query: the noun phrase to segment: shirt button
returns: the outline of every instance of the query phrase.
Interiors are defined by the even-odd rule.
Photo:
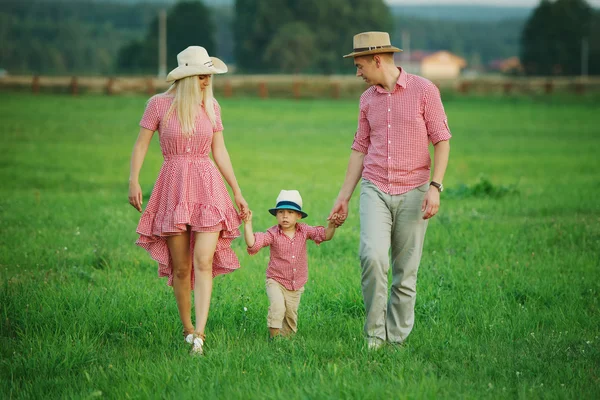
[[[296,269],[294,267],[293,271],[296,272]]]
[[[389,144],[391,144],[391,141],[388,141]]]
[[[295,258],[295,256],[292,256],[292,258]]]
[[[391,95],[391,93],[389,93],[388,96],[389,98]]]
[[[188,146],[188,148],[186,148],[186,152],[189,152],[187,153],[191,152],[191,150]]]
[[[388,128],[391,128],[391,124],[388,124]]]
[[[390,159],[391,159],[391,155],[390,157],[387,158]]]
[[[388,112],[391,112],[391,109],[388,109]]]

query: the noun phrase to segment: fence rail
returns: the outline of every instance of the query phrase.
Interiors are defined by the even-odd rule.
[[[217,95],[225,97],[296,98],[356,98],[367,86],[359,79],[353,76],[307,76],[285,75],[234,75],[227,77],[217,77],[214,82],[214,90]],[[78,76],[64,77],[36,76],[5,76],[0,78],[0,90],[9,90],[30,91],[34,93],[64,93],[74,95],[90,93],[103,93],[107,95],[134,94],[140,93],[150,95],[166,90],[170,85],[163,80],[152,77],[86,77]],[[527,78],[487,77],[481,78],[446,80],[432,80],[443,91],[452,91],[464,94],[537,94],[570,93],[580,94],[591,93],[600,93],[600,77],[586,78],[576,77]]]

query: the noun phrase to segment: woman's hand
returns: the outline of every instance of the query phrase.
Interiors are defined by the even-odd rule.
[[[245,220],[247,212],[249,211],[248,204],[244,198],[241,193],[234,195],[234,199],[240,213],[240,217]]]
[[[129,203],[140,212],[142,212],[142,207],[143,203],[142,196],[142,192],[141,187],[138,182],[130,182],[129,189]]]

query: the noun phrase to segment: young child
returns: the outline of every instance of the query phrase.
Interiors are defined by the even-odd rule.
[[[317,244],[326,241],[331,240],[334,235],[336,227],[331,220],[327,227],[319,226],[314,227],[297,221],[308,216],[302,209],[302,199],[298,190],[282,190],[277,199],[275,208],[269,209],[270,213],[276,217],[278,224],[270,228],[265,232],[254,233],[252,227],[252,212],[248,211],[244,220],[245,224],[244,234],[248,253],[253,256],[263,247],[270,246],[270,259],[266,273],[266,289],[270,304],[268,312],[267,322],[271,339],[279,335],[286,336],[297,332],[297,311],[308,275],[306,240],[312,240]]]

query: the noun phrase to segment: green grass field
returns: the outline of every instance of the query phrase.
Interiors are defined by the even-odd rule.
[[[430,222],[419,276],[415,328],[404,347],[367,352],[362,336],[363,310],[358,257],[358,195],[352,200],[350,217],[331,242],[309,247],[310,278],[299,311],[299,334],[292,339],[268,344],[266,323],[267,301],[263,286],[268,250],[248,257],[241,237],[233,244],[244,268],[216,279],[207,331],[206,357],[191,359],[183,342],[172,290],[156,276],[156,264],[134,243],[139,215],[127,202],[129,159],[146,97],[57,96],[2,93],[0,97],[0,311],[0,398],[183,398],[218,399],[533,398],[600,398],[600,329],[600,190],[599,183],[600,116],[597,100],[565,98],[447,98],[445,104],[454,137],[440,213]],[[227,144],[240,185],[254,213],[254,230],[265,230],[275,221],[267,211],[281,189],[297,188],[302,194],[310,225],[324,224],[343,179],[356,124],[357,101],[221,100]],[[140,178],[147,200],[162,160],[155,136]]]

